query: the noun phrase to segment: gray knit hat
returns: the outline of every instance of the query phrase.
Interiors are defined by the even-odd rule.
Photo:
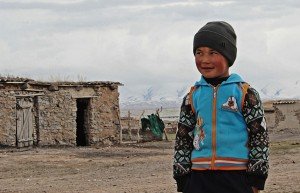
[[[211,48],[217,51],[223,55],[228,61],[228,65],[231,66],[234,62],[236,58],[237,51],[236,44],[236,35],[234,30],[232,26],[226,22],[222,21],[213,21],[215,22],[210,22],[208,23],[204,26],[195,34],[194,38],[193,51],[195,56],[195,53],[196,49],[202,46],[206,46]]]

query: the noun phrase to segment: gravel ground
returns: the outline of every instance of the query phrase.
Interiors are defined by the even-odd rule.
[[[175,182],[172,178],[172,166],[173,142],[151,142],[108,147],[69,147],[18,149],[0,149],[0,193],[14,192],[31,193],[58,193],[56,192],[67,193],[85,192],[92,193],[169,193],[176,192],[176,186]],[[270,174],[266,186],[266,190],[262,193],[300,193],[300,138],[294,136],[289,140],[283,140],[278,137],[271,143],[270,170]]]

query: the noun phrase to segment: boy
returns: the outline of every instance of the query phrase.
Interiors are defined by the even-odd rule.
[[[174,178],[177,183],[177,188],[178,192],[191,193],[244,193],[257,192],[264,189],[264,185],[268,174],[268,166],[269,144],[268,137],[262,104],[257,91],[244,82],[241,77],[236,74],[229,74],[229,67],[232,66],[236,58],[236,35],[234,30],[230,24],[222,21],[217,21],[208,23],[204,26],[195,34],[193,49],[197,69],[202,75],[200,81],[196,82],[189,93],[184,97],[181,109],[176,138],[173,171]]]

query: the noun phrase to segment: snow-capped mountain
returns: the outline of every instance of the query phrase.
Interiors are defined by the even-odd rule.
[[[269,99],[275,100],[284,99],[300,99],[300,81],[296,81],[296,82],[288,84],[282,85],[284,84],[280,84],[270,83],[265,85],[259,89],[257,89],[260,94],[261,98],[264,99],[268,100]]]
[[[122,101],[121,99],[120,105],[122,109],[149,109],[168,108],[176,108],[180,107],[182,100],[182,98],[169,98],[165,97],[155,98],[156,97],[146,100],[145,99],[145,98],[137,96],[138,97],[134,97],[132,96],[125,99]]]
[[[155,94],[156,92],[153,87],[149,87],[143,94],[122,98],[121,96],[120,105],[122,109],[148,109],[169,108],[179,108],[182,102],[183,95],[187,93],[187,87],[179,89],[175,92],[173,92],[175,96],[169,96],[170,93],[165,93]],[[268,83],[260,87],[255,85],[254,87],[259,93],[262,100],[272,100],[295,99],[300,99],[300,80],[293,83],[288,84]]]
[[[148,109],[169,108],[179,108],[181,104],[184,93],[185,94],[188,92],[186,87],[179,89],[175,92],[170,93],[166,92],[162,93],[157,89],[156,91],[153,87],[148,87],[143,93],[134,95],[135,96],[123,97],[121,95],[120,104],[121,108],[124,109]]]

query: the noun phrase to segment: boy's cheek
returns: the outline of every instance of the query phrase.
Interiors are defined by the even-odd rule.
[[[200,64],[197,64],[196,62],[196,67],[200,73]]]
[[[196,58],[195,59],[195,63],[197,67],[200,66],[201,62]]]

